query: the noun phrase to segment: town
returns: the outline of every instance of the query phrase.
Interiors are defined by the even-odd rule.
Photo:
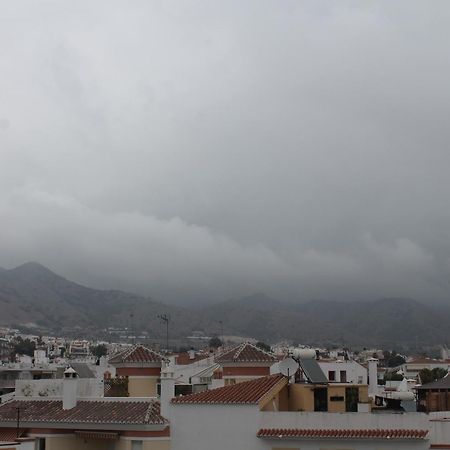
[[[270,345],[253,339],[221,336],[198,340],[190,349],[171,350],[169,341],[153,348],[138,342],[104,342],[22,334],[18,329],[0,328],[0,447],[18,450],[96,449],[159,450],[183,450],[244,448],[249,449],[348,449],[442,449],[450,447],[450,422],[447,417],[450,409],[450,358],[448,349],[443,344],[440,358],[401,355],[392,350],[371,348],[353,352],[350,348],[317,348],[281,342]]]
[[[450,0],[0,0],[0,450],[450,450]]]

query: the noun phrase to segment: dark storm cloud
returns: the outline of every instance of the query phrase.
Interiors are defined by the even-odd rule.
[[[450,264],[449,149],[450,65],[447,23],[450,17],[449,2],[397,1],[255,1],[187,1],[85,2],[53,1],[4,3],[0,29],[0,265],[8,267],[34,259],[69,277],[95,286],[134,289],[166,299],[223,298],[261,291],[282,298],[371,298],[383,296],[411,296],[423,299],[447,299]]]

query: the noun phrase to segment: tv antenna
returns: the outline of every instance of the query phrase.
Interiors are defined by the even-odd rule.
[[[132,342],[133,346],[135,344],[135,340],[134,323],[134,314],[135,313],[131,312],[129,318],[130,316],[130,330]]]
[[[163,324],[164,322],[166,326],[166,351],[170,350],[169,349],[169,324],[171,319],[170,315],[166,314],[162,314],[157,316]]]

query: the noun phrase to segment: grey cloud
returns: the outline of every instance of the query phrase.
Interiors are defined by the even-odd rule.
[[[8,267],[34,258],[69,277],[95,286],[128,288],[166,299],[223,298],[261,291],[283,298],[370,298],[393,295],[432,299],[447,299],[450,250],[448,116],[450,107],[448,23],[450,7],[446,1],[356,2],[355,1],[254,1],[242,2],[105,2],[77,3],[61,1],[7,3],[0,33],[0,218],[0,265]]]

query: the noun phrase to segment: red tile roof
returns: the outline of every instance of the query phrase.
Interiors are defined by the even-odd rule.
[[[255,362],[259,363],[264,362],[273,363],[277,361],[277,357],[274,355],[263,350],[248,342],[246,342],[230,350],[226,351],[214,359],[218,363],[244,363]]]
[[[0,405],[0,422],[15,422],[17,418],[17,407],[20,407],[20,418],[21,422],[70,423],[121,424],[166,424],[167,420],[160,415],[160,403],[154,400],[138,401],[112,401],[98,400],[78,401],[74,408],[67,410],[63,410],[62,405],[62,401],[46,400],[13,400]]]
[[[15,429],[3,429],[5,430],[0,429],[0,442],[6,442],[10,443],[18,441],[17,440],[17,430]],[[19,431],[19,438],[23,433],[23,431]]]
[[[428,358],[414,358],[416,359],[411,359],[406,361],[405,364],[422,364],[426,365],[431,364],[437,364],[444,365],[448,364],[448,360],[440,360]]]
[[[295,439],[382,439],[424,439],[428,433],[428,430],[408,429],[282,429],[271,428],[267,429],[260,429],[256,436],[262,438]]]
[[[161,363],[164,358],[162,355],[148,348],[141,345],[137,345],[130,348],[120,352],[114,355],[109,359],[109,363],[113,365],[115,364],[134,363]]]
[[[256,404],[276,386],[281,386],[287,383],[287,378],[280,374],[277,374],[227,386],[189,395],[185,396],[179,396],[171,400],[173,404]]]
[[[192,359],[187,351],[179,354],[175,356],[175,360],[177,365],[187,365],[206,359],[211,355],[208,354],[200,354],[196,353]]]

